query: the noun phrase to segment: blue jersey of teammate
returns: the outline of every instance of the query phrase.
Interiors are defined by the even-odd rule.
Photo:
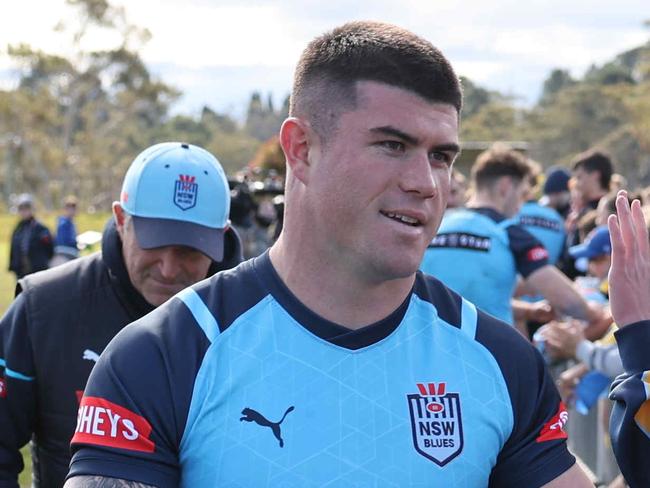
[[[548,252],[548,260],[549,264],[555,264],[560,258],[565,248],[566,234],[564,226],[564,221],[560,215],[555,209],[541,205],[535,201],[530,201],[523,204],[516,218],[521,226],[541,242]]]
[[[152,313],[124,329],[107,348],[92,373],[80,407],[70,475],[99,475],[138,481],[162,487],[267,486],[305,487],[336,486],[542,486],[567,470],[575,461],[566,448],[563,426],[567,416],[539,353],[513,329],[480,311],[434,279],[418,272],[413,290],[399,308],[382,321],[354,331],[325,320],[305,307],[283,284],[266,254],[184,291]]]
[[[547,252],[541,243],[519,225],[515,219],[508,219],[491,208],[474,208],[472,209],[454,209],[446,212],[439,229],[425,253],[420,267],[422,271],[435,277],[485,311],[510,324],[514,322],[511,301],[516,284],[518,273],[525,278],[541,267],[547,264]]]

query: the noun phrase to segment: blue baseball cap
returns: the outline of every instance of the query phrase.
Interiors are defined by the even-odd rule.
[[[548,171],[543,188],[543,193],[547,195],[555,193],[568,192],[569,190],[568,185],[571,175],[567,169],[560,167],[551,167]]]
[[[599,256],[611,254],[611,246],[609,230],[607,226],[599,226],[592,231],[586,238],[584,243],[570,247],[569,252],[571,256],[577,259],[582,258],[592,259]]]
[[[177,142],[167,142],[151,146],[138,155],[127,170],[120,195],[120,204],[125,211],[132,216],[137,241],[141,248],[148,249],[172,245],[188,246],[201,252],[215,261],[223,260],[224,234],[229,226],[230,194],[227,178],[218,160],[206,150],[193,145]]]

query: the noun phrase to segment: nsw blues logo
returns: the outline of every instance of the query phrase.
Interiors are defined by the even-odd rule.
[[[419,393],[407,395],[414,446],[418,453],[440,466],[444,466],[460,454],[463,448],[463,435],[460,400],[459,393],[446,393],[446,383],[430,384],[417,383]]]
[[[198,185],[195,181],[195,176],[185,175],[181,174],[175,183],[174,200],[174,204],[184,211],[194,207],[196,205],[198,190]]]

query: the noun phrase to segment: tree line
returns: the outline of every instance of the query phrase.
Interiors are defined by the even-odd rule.
[[[10,205],[10,196],[25,191],[33,192],[46,208],[56,208],[65,194],[75,193],[85,206],[106,209],[117,194],[124,172],[135,155],[146,146],[165,140],[181,140],[202,146],[216,154],[228,173],[233,174],[249,164],[278,166],[276,146],[271,141],[288,111],[288,96],[279,108],[259,93],[252,93],[244,122],[206,107],[196,116],[170,114],[170,109],[181,94],[178,90],[153,76],[138,53],[151,36],[148,31],[130,23],[123,8],[114,7],[106,0],[66,0],[77,12],[75,21],[55,26],[62,36],[68,36],[73,53],[67,56],[49,54],[24,44],[8,46],[7,53],[19,68],[17,88],[0,92],[0,205]],[[618,171],[639,184],[650,184],[650,42],[619,55],[603,66],[594,66],[580,79],[573,79],[567,70],[556,69],[548,75],[538,102],[531,108],[518,107],[515,100],[497,92],[484,89],[463,77],[465,100],[461,137],[465,141],[519,140],[528,142],[531,156],[545,165],[566,164],[573,154],[593,146],[599,146],[611,152],[619,164]],[[100,51],[88,51],[83,48],[84,40],[92,29],[110,30],[120,40],[114,48]]]

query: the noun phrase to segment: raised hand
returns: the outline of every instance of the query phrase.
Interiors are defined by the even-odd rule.
[[[612,247],[612,262],[609,274],[609,289],[611,312],[615,321],[620,327],[646,319],[650,319],[650,243],[643,213],[639,201],[635,199],[630,207],[628,203],[626,190],[620,190],[616,200],[617,215],[610,215],[608,222]]]

